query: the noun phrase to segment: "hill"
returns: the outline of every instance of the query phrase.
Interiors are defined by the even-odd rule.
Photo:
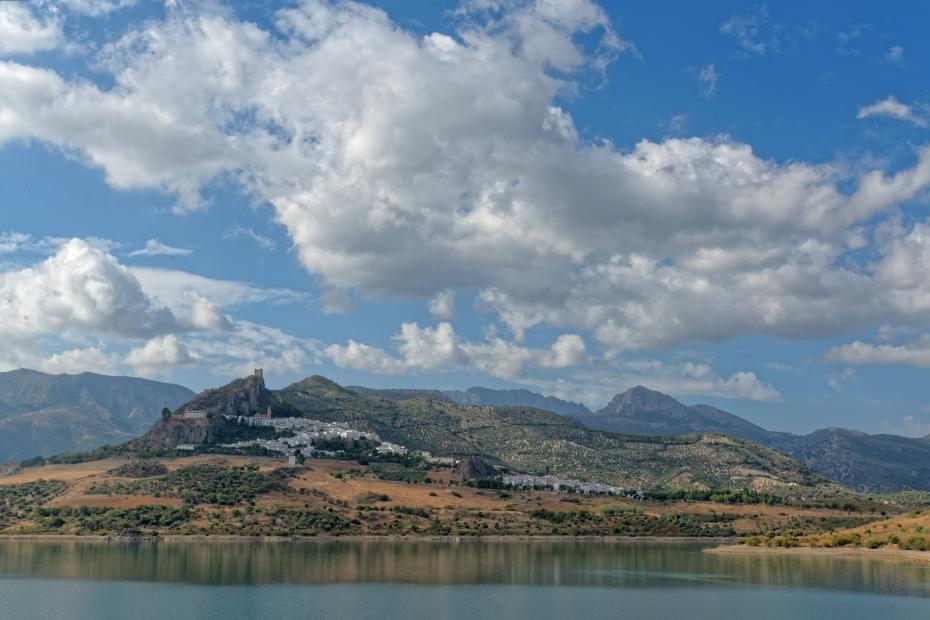
[[[347,389],[359,395],[386,399],[398,401],[420,399],[431,399],[452,402],[452,400],[447,393],[440,390],[403,388],[399,389],[380,389],[357,386],[348,386]]]
[[[360,395],[399,401],[422,399],[436,400],[468,405],[512,406],[531,407],[569,416],[589,414],[590,410],[583,404],[564,400],[523,389],[507,389],[503,390],[478,387],[472,387],[466,390],[396,389],[376,389],[358,386],[350,386],[346,388]]]
[[[39,535],[122,536],[137,542],[165,535],[306,536],[405,536],[452,536],[477,537],[514,536],[747,536],[786,533],[796,536],[855,526],[875,518],[875,503],[853,500],[841,509],[826,502],[815,504],[742,494],[715,502],[674,498],[573,494],[547,489],[514,488],[494,489],[460,482],[451,468],[419,462],[407,464],[420,476],[404,481],[386,474],[383,463],[358,464],[347,460],[315,459],[306,466],[287,467],[278,458],[220,455],[185,455],[142,460],[122,455],[75,465],[55,464],[0,473],[0,535]],[[882,509],[893,515],[904,511],[899,507],[882,505]]]
[[[793,435],[774,432],[766,443],[782,450],[830,477],[856,489],[867,492],[892,492],[909,489],[930,491],[930,441],[886,434],[871,435],[858,431],[841,428],[829,428],[815,431],[807,435]]]
[[[582,404],[542,395],[525,389],[505,390],[497,390],[479,387],[473,387],[463,391],[447,391],[443,393],[452,401],[459,404],[531,407],[569,416],[589,414],[589,409]]]
[[[268,399],[307,418],[342,423],[362,431],[377,433],[382,439],[439,456],[462,457],[476,455],[516,471],[539,474],[547,473],[636,489],[751,489],[762,492],[773,492],[797,485],[805,488],[830,486],[825,478],[777,451],[738,439],[716,435],[704,434],[670,438],[631,436],[593,430],[572,419],[536,408],[469,405],[430,399],[399,400],[361,395],[318,375],[266,394]],[[165,448],[176,442],[208,443],[228,424],[222,416],[232,397],[240,400],[242,385],[236,382],[217,391],[225,397],[203,393],[180,412],[209,404],[208,417],[192,421],[176,416],[157,423],[138,445]]]
[[[591,428],[616,432],[670,436],[692,433],[719,433],[760,443],[782,451],[830,478],[863,492],[890,492],[907,489],[930,490],[930,441],[891,435],[872,435],[853,430],[838,428],[823,429],[804,435],[769,431],[735,415],[707,405],[686,406],[670,396],[638,386],[614,397],[607,406],[595,413],[572,416]]]
[[[33,456],[92,449],[104,444],[122,443],[144,432],[158,418],[163,407],[175,407],[195,396],[192,391],[182,386],[137,378],[108,376],[91,373],[51,375],[35,371],[22,369],[0,374],[0,463],[22,460]]]
[[[685,406],[670,396],[641,386],[637,386],[615,396],[603,409],[594,413],[572,416],[593,428],[629,433],[653,435],[677,435],[693,433],[719,433],[754,441],[762,441],[768,436],[768,431],[739,417],[707,405]]]

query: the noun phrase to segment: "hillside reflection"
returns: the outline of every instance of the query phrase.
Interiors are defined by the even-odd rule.
[[[38,577],[72,579],[180,582],[208,585],[389,582],[428,584],[500,584],[626,587],[648,588],[673,586],[707,588],[745,584],[757,584],[865,592],[930,596],[930,566],[895,561],[785,556],[726,556],[703,554],[699,544],[531,542],[343,542],[209,543],[182,542],[150,544],[8,541],[0,541],[0,576]]]

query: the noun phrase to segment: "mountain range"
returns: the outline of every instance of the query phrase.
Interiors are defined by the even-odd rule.
[[[163,407],[174,408],[192,398],[195,393],[183,386],[130,377],[115,377],[90,373],[52,375],[30,370],[21,369],[0,374],[0,463],[23,460],[34,456],[93,449],[101,445],[122,443],[146,431],[159,416]]]
[[[675,436],[696,433],[718,433],[759,443],[782,451],[830,478],[862,492],[891,492],[907,489],[930,490],[930,438],[911,438],[887,434],[871,434],[844,428],[828,428],[801,435],[768,430],[738,416],[708,405],[686,406],[670,396],[641,386],[637,386],[615,396],[606,406],[597,411],[579,410],[577,404],[536,394],[532,406],[568,415],[593,429],[640,435]],[[482,395],[482,404],[510,405],[513,391],[472,388]]]
[[[526,473],[554,475],[616,485],[630,489],[706,490],[715,489],[735,490],[748,488],[760,492],[799,492],[833,494],[839,486],[775,449],[720,435],[697,434],[680,437],[655,437],[633,436],[590,429],[572,418],[536,408],[520,406],[463,405],[440,397],[398,398],[381,397],[373,390],[353,391],[321,376],[310,377],[279,390],[267,390],[260,373],[205,392],[167,418],[159,419],[148,433],[129,444],[128,448],[153,453],[183,444],[212,444],[243,430],[231,416],[265,415],[270,407],[273,416],[294,415],[330,422],[340,422],[358,430],[375,433],[384,440],[438,456],[453,457],[479,456],[492,463]]]
[[[322,377],[313,377],[278,391],[266,390],[262,377],[250,376],[197,395],[181,386],[129,377],[111,377],[89,373],[74,375],[51,375],[28,370],[0,373],[0,463],[124,442],[145,433],[157,419],[162,408],[211,411],[251,415],[273,409],[274,415],[304,415],[318,419],[350,422],[410,447],[453,455],[482,454],[500,462],[582,473],[584,457],[570,444],[573,437],[583,445],[624,440],[588,432],[599,431],[639,437],[639,445],[648,447],[625,471],[646,469],[660,446],[712,445],[709,434],[724,435],[779,451],[827,477],[864,492],[891,492],[906,489],[930,490],[930,440],[883,434],[872,435],[850,429],[829,428],[802,435],[767,430],[740,417],[708,405],[686,405],[665,394],[638,386],[617,395],[603,408],[595,412],[580,404],[524,390],[499,390],[477,387],[461,390],[343,388]],[[192,425],[171,419],[156,434],[161,439],[148,447],[209,441],[223,429],[206,425]],[[598,456],[594,470],[607,473],[609,460]],[[540,454],[533,442],[556,447],[553,454]],[[482,433],[468,425],[481,418],[488,425]],[[702,472],[711,466],[690,461],[688,466]],[[494,445],[492,428],[502,438],[500,447]],[[559,464],[555,455],[561,453],[567,462]],[[770,451],[763,460],[774,462]]]

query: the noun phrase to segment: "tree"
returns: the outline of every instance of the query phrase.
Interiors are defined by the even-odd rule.
[[[305,461],[305,457],[303,453],[299,448],[294,451],[294,455],[296,463],[302,465]]]
[[[166,419],[170,417],[171,415],[171,410],[167,407],[163,407],[162,411],[161,412],[162,418]]]

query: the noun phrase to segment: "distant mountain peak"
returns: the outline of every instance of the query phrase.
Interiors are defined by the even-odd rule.
[[[647,388],[641,385],[637,385],[617,395],[598,413],[626,415],[645,413],[656,413],[681,415],[687,412],[688,408],[672,397],[661,392]]]

